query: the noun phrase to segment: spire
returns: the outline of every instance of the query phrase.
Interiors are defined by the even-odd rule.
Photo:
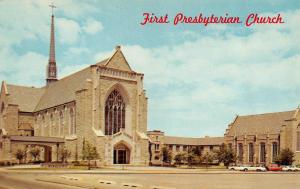
[[[56,62],[55,57],[55,40],[54,25],[54,16],[52,13],[51,20],[51,27],[50,42],[49,58],[49,62]]]
[[[47,80],[46,78],[47,85],[48,85],[53,82],[57,81],[57,72],[55,56],[55,39],[54,22],[54,18],[53,9],[56,8],[53,4],[49,5],[52,9],[51,24],[50,41],[49,58],[48,64],[47,67]]]

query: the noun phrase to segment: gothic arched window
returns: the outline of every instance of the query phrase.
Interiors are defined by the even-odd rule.
[[[116,133],[120,131],[121,128],[125,128],[125,103],[122,96],[121,95],[117,90],[115,90],[111,92],[106,101],[105,106],[105,135],[111,135]]]

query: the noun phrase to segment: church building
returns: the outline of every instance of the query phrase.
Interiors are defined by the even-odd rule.
[[[50,48],[47,70],[46,85],[40,88],[21,86],[10,84],[5,81],[2,82],[0,96],[0,161],[15,161],[15,154],[18,149],[25,149],[28,153],[31,148],[39,147],[42,151],[41,159],[46,162],[60,161],[59,149],[66,148],[72,153],[69,161],[81,160],[84,146],[88,143],[96,148],[99,154],[99,158],[104,165],[121,164],[148,165],[149,159],[147,129],[147,99],[143,84],[144,74],[136,72],[132,69],[121,51],[121,47],[117,46],[110,57],[63,78],[57,79],[57,67],[55,55],[55,41],[54,18],[52,14],[51,21]]]
[[[259,164],[268,165],[275,162],[277,157],[282,149],[290,149],[295,155],[295,160],[294,164],[300,164],[300,110],[298,107],[297,109],[289,111],[268,113],[252,115],[236,116],[232,123],[230,123],[225,133],[224,142],[235,151],[237,158],[236,164],[258,165]]]

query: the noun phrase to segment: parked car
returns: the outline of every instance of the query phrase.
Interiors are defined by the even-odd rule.
[[[240,165],[236,166],[229,166],[228,168],[229,170],[242,171],[247,171],[248,170],[246,165]]]
[[[300,168],[293,165],[288,165],[290,166],[285,166],[281,169],[284,171],[300,171]]]
[[[231,166],[227,168],[230,170],[245,171],[266,171],[266,168],[263,166],[255,166],[245,165],[242,165],[238,166]]]
[[[271,165],[267,166],[267,170],[270,171],[282,171],[282,167],[277,164],[269,164]]]
[[[258,165],[260,166],[252,166],[248,167],[248,170],[251,171],[267,171],[266,167],[264,166]]]

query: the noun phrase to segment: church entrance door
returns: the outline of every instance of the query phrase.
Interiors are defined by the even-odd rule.
[[[51,162],[52,160],[52,152],[51,147],[47,146],[45,146],[44,149],[44,160],[47,164],[47,162]]]
[[[130,160],[130,151],[128,147],[123,144],[119,144],[114,147],[114,164],[129,164]]]

